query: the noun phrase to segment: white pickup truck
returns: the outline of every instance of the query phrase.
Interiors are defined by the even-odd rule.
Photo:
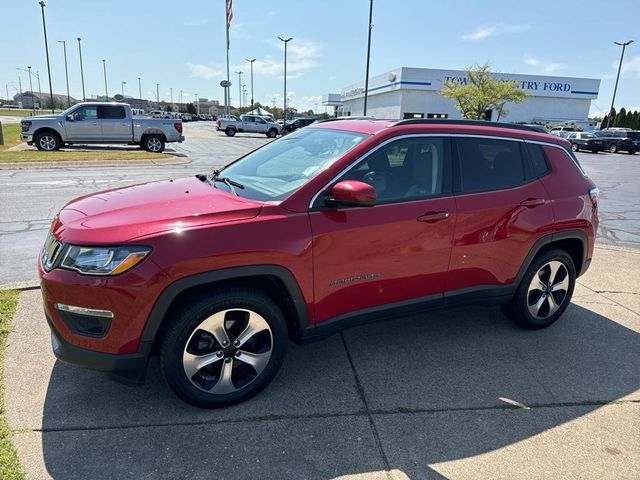
[[[234,136],[237,132],[256,133],[262,133],[270,138],[274,138],[280,133],[282,126],[279,124],[258,115],[251,115],[241,115],[239,119],[231,118],[219,118],[216,123],[216,129],[219,130],[224,131],[227,136]]]
[[[50,151],[57,150],[65,144],[120,144],[139,145],[147,151],[162,152],[167,142],[184,142],[182,123],[181,119],[169,119],[141,117],[134,117],[130,105],[120,103],[98,102],[86,102],[75,105],[56,115],[26,117],[21,122],[21,139],[30,145],[34,143],[39,150]]]

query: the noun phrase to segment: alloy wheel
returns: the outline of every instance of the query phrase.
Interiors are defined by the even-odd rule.
[[[211,394],[228,394],[244,388],[258,378],[269,362],[273,348],[273,336],[270,326],[262,316],[251,310],[236,308],[220,311],[208,317],[197,326],[187,341],[183,353],[183,366],[185,374],[191,383],[199,389]]]
[[[147,147],[149,151],[156,152],[160,151],[161,147],[161,141],[158,139],[154,137],[155,138],[150,138],[147,142]]]
[[[530,314],[537,319],[545,319],[550,317],[560,308],[567,298],[567,294],[570,286],[569,275],[567,268],[562,262],[554,260],[544,264],[536,273],[530,282],[527,294],[527,304]]]
[[[49,135],[44,135],[40,137],[39,142],[40,147],[44,150],[50,151],[55,149],[57,143],[56,140],[53,136]]]

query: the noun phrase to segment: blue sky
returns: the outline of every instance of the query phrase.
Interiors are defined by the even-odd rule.
[[[615,106],[640,110],[640,3],[636,0],[618,0],[612,12],[602,1],[563,2],[539,0],[535,2],[447,0],[375,0],[371,68],[372,76],[400,66],[459,69],[478,62],[489,62],[495,71],[595,78],[602,79],[599,98],[592,103],[592,114],[609,109],[620,50],[612,41],[636,40],[627,50]],[[181,89],[186,100],[195,95],[223,100],[219,82],[225,76],[225,0],[135,0],[47,0],[46,12],[54,93],[66,92],[62,46],[57,40],[67,40],[71,95],[82,98],[76,36],[81,36],[87,94],[104,94],[101,59],[106,59],[110,95],[120,92],[122,81],[126,81],[125,94],[138,94],[137,76],[142,77],[143,97],[155,98],[155,84],[160,83],[160,97],[168,101],[171,87],[176,100]],[[290,102],[298,109],[313,108],[322,95],[364,79],[367,29],[368,0],[282,0],[276,1],[234,0],[230,55],[233,104],[237,104],[237,70],[249,71],[245,58],[257,58],[254,71],[255,100],[271,105],[273,96],[281,105],[283,86],[283,49],[277,35],[295,38],[289,43],[288,84]],[[6,97],[5,85],[21,76],[23,89],[28,90],[28,74],[15,69],[29,64],[40,72],[43,90],[47,90],[46,67],[39,5],[36,0],[2,0],[0,75],[1,97]],[[249,90],[248,74],[243,80]],[[10,84],[9,95],[16,93]]]

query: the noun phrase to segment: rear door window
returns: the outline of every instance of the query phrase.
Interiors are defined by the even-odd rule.
[[[517,141],[470,137],[456,139],[457,148],[459,159],[459,173],[462,193],[469,193],[510,188],[521,184],[526,181],[527,172],[521,150],[521,142]]]
[[[98,107],[98,118],[103,119],[122,119],[126,117],[125,110],[124,106],[112,105],[102,105]]]

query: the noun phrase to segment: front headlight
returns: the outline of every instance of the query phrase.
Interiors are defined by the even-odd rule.
[[[32,122],[30,121],[23,121],[22,120],[21,125],[22,132],[26,132],[29,131],[32,125]]]
[[[63,259],[60,264],[61,268],[73,270],[83,274],[92,275],[117,275],[126,272],[142,261],[150,251],[149,247],[135,246],[107,247],[86,247],[69,245]]]

